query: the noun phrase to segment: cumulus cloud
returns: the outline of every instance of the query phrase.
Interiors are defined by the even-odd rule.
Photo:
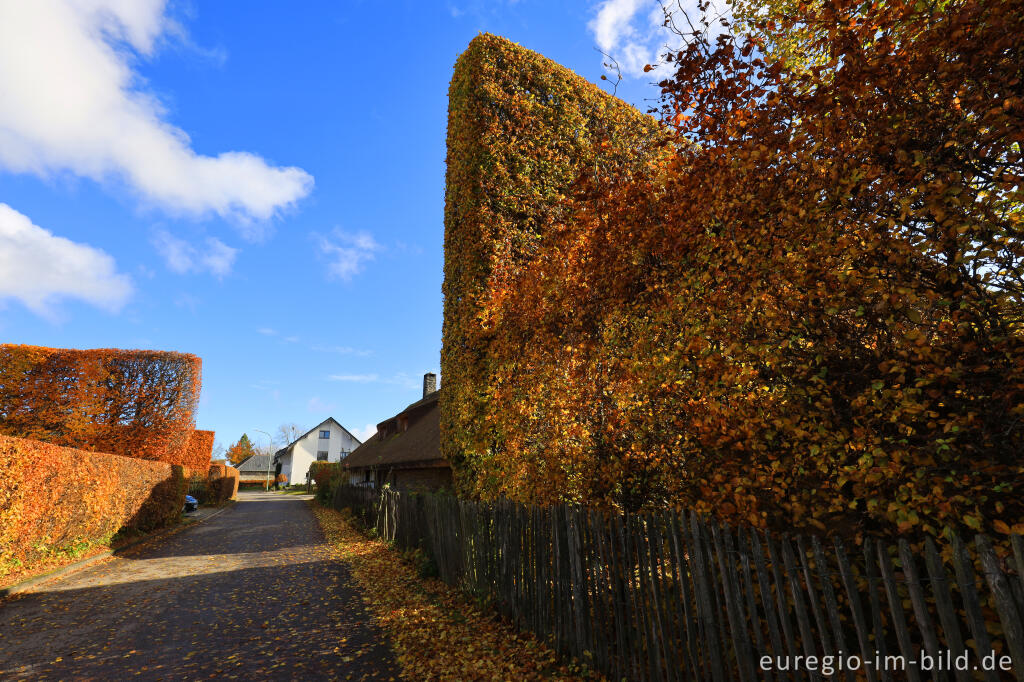
[[[120,310],[132,294],[132,284],[129,277],[117,272],[114,259],[104,251],[60,237],[32,223],[29,218],[6,204],[0,202],[0,299],[16,299],[37,314],[50,318],[55,316],[55,305],[61,298],[77,299],[114,312]]]
[[[365,264],[375,258],[375,254],[380,250],[380,246],[369,233],[363,231],[355,233],[351,233],[335,228],[328,237],[314,235],[317,241],[320,253],[329,260],[328,271],[330,277],[347,281],[362,270]]]
[[[221,278],[230,272],[239,250],[228,246],[216,238],[206,238],[202,249],[196,247],[188,242],[162,230],[154,232],[152,243],[164,259],[169,269],[180,274],[207,271]]]
[[[371,436],[377,432],[377,428],[376,424],[366,424],[364,427],[355,429],[352,433],[362,442],[367,441]]]
[[[31,0],[31,2],[0,2],[0,151],[0,168],[47,177],[65,171],[99,181],[115,179],[128,185],[146,200],[175,212],[194,214],[214,213],[247,221],[264,220],[310,193],[314,179],[299,167],[274,167],[253,153],[230,150],[211,157],[195,153],[185,132],[165,121],[165,111],[154,97],[144,91],[133,67],[138,57],[152,55],[164,35],[180,34],[180,29],[165,13],[166,0]]]
[[[669,10],[678,28],[685,32],[690,31],[686,16],[696,24],[701,15],[696,0],[681,0],[663,5],[657,0],[604,0],[598,6],[597,13],[588,25],[601,51],[609,55],[617,61],[623,75],[650,80],[667,77],[669,73],[644,73],[644,67],[649,64],[657,67],[663,64],[662,57],[669,46],[677,46],[680,39],[665,26],[665,9]],[[712,0],[708,16],[728,16],[729,6],[725,0]],[[710,28],[714,33],[721,29],[720,25],[716,24]]]

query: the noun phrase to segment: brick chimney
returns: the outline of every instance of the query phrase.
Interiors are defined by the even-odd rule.
[[[426,398],[430,394],[437,390],[437,375],[431,372],[427,372],[423,378],[423,398]]]

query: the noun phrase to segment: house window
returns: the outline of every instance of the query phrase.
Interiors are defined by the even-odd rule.
[[[330,431],[328,430],[321,430],[319,434],[319,438],[322,439],[329,439],[330,437]]]
[[[317,454],[317,461],[327,461],[328,459],[328,452],[326,451],[318,451]]]

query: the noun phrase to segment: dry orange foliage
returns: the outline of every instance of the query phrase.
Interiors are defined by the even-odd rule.
[[[89,452],[31,440],[0,436],[0,471],[3,475],[0,491],[0,577],[47,556],[76,549],[80,546],[105,541],[122,528],[151,530],[178,518],[184,504],[185,484],[181,466],[102,453]]]
[[[11,436],[34,439],[75,448],[184,465],[193,458],[188,452],[188,440],[194,428],[194,413],[201,389],[201,359],[193,355],[173,352],[111,349],[76,350],[21,345],[0,345],[0,433]]]
[[[222,463],[218,463],[210,466],[208,474],[208,488],[209,504],[219,505],[228,500],[233,499],[237,496],[240,482],[240,473],[236,468],[228,466]]]
[[[791,70],[752,39],[707,31],[683,36],[688,44],[670,57],[675,74],[664,81],[662,119],[671,139],[642,172],[594,167],[562,174],[530,145],[535,138],[554,151],[576,146],[596,124],[556,125],[575,93],[555,92],[543,81],[508,96],[504,81],[520,77],[522,57],[499,53],[497,77],[484,67],[475,86],[458,67],[452,87],[446,246],[443,431],[465,491],[490,500],[505,495],[523,502],[584,501],[624,510],[676,504],[738,523],[817,533],[941,535],[948,528],[998,535],[1024,531],[1024,468],[1019,455],[1024,436],[1024,105],[1024,17],[1019,0],[961,0],[931,3],[837,1],[808,4],[754,33],[796,37],[799,50],[823,57],[807,69]],[[483,135],[456,137],[484,120]],[[532,130],[519,129],[524,111],[537,123]]]
[[[374,615],[390,636],[405,678],[417,680],[496,680],[603,679],[574,665],[560,662],[556,653],[529,633],[519,632],[475,608],[459,593],[436,579],[420,580],[413,569],[382,541],[369,539],[358,531],[337,511],[314,504],[314,510],[321,527],[343,561],[347,563],[370,605]]]
[[[215,432],[210,430],[193,430],[190,434],[183,455],[178,463],[198,472],[206,472],[210,466],[215,437]]]

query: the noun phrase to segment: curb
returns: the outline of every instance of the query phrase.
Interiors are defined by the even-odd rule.
[[[110,557],[115,556],[144,543],[164,538],[205,522],[232,508],[235,501],[231,500],[232,504],[228,505],[201,519],[195,521],[187,525],[181,524],[157,532],[135,540],[115,549],[105,551],[56,569],[48,573],[27,579],[13,585],[0,589],[0,600],[29,590],[42,583],[58,579]]]

